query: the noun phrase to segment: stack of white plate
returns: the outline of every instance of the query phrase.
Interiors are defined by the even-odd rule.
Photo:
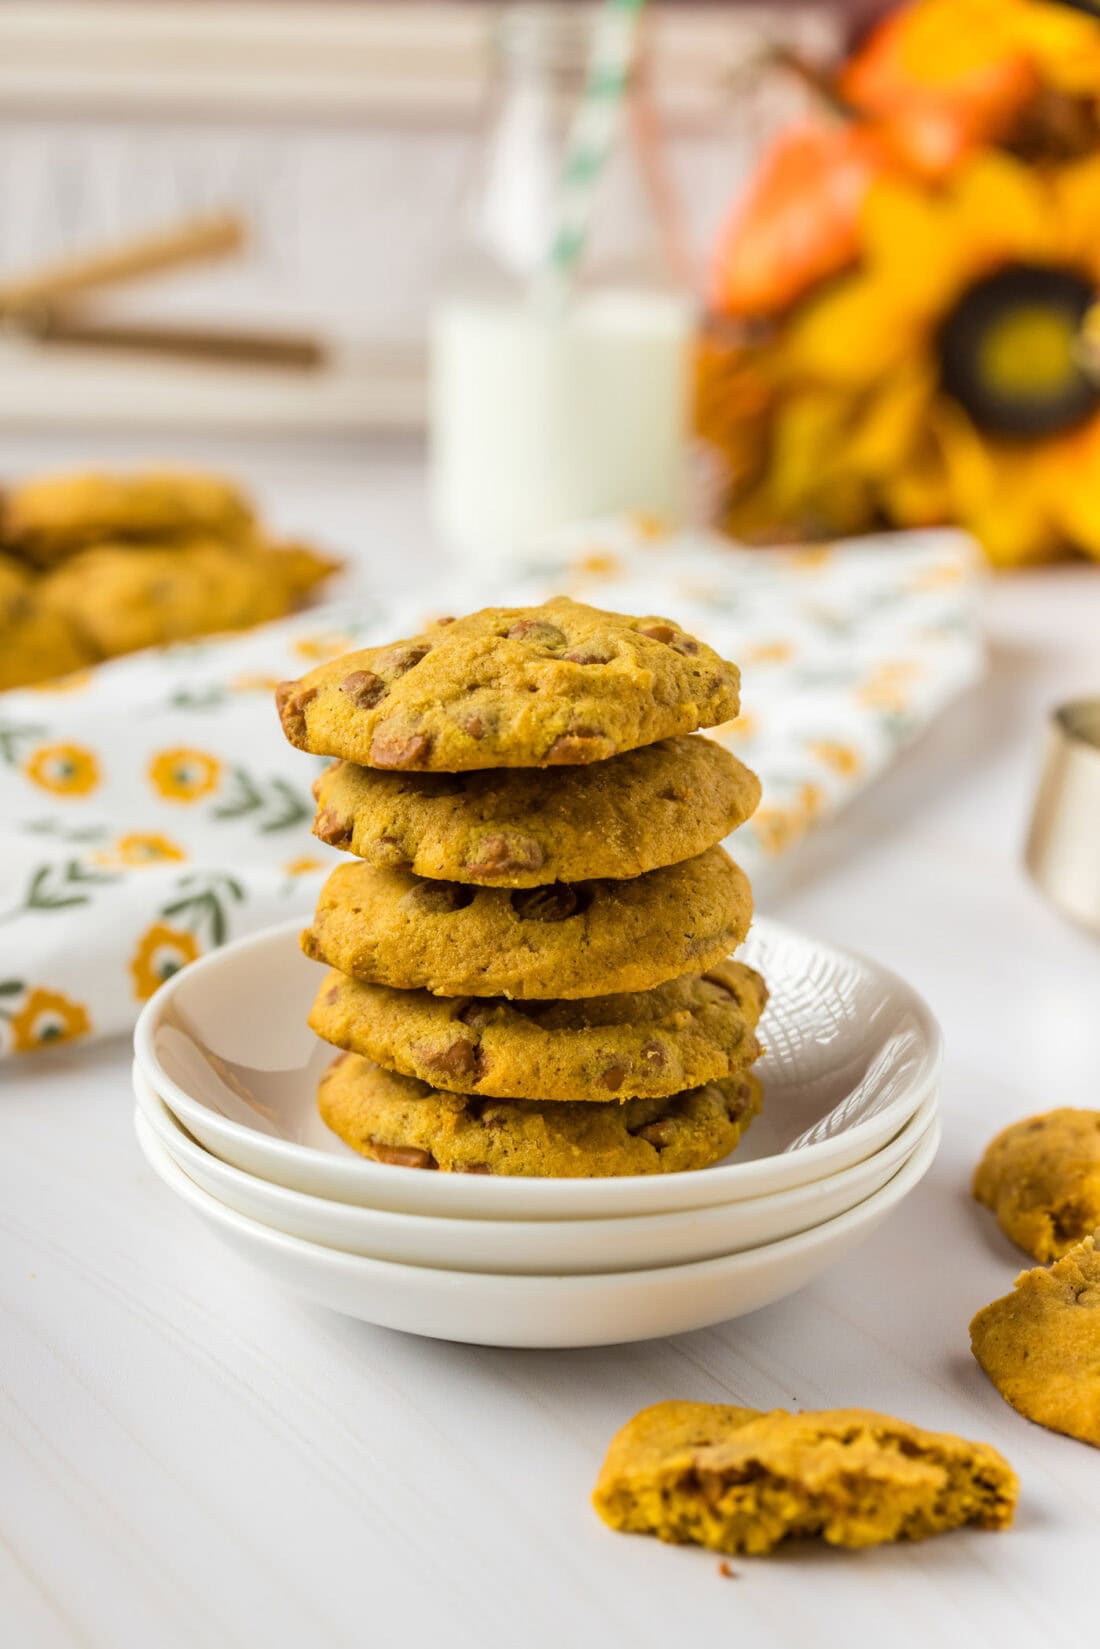
[[[733,1157],[704,1171],[613,1179],[549,1180],[427,1172],[362,1160],[324,1127],[314,1107],[317,1081],[333,1054],[305,1025],[319,974],[297,949],[298,925],[274,929],[217,951],[173,978],[148,1005],[136,1030],[134,1077],[139,1142],[154,1171],[241,1255],[311,1300],[377,1324],[440,1338],[507,1346],[574,1346],[621,1342],[686,1331],[738,1316],[795,1291],[867,1237],[926,1173],[938,1144],[939,1031],[921,998],[887,970],[761,918],[738,956],[762,970],[772,993],[762,1025],[764,1108]]]

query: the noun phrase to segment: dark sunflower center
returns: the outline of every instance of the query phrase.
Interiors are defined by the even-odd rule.
[[[1097,300],[1093,284],[1072,270],[1020,264],[1003,268],[968,288],[940,328],[938,341],[943,389],[961,404],[978,428],[990,434],[1033,439],[1055,434],[1084,420],[1100,405],[1100,392],[1080,366],[1077,343],[1085,315]]]

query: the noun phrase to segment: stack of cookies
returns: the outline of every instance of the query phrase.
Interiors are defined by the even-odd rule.
[[[719,844],[758,804],[759,781],[722,746],[690,734],[738,714],[738,670],[666,619],[613,615],[561,598],[534,609],[487,609],[457,621],[441,620],[410,640],[345,655],[280,688],[277,700],[285,734],[299,749],[339,759],[317,781],[316,835],[356,856],[328,878],[302,948],[328,968],[309,1021],[319,1036],[343,1050],[322,1079],[318,1103],[327,1124],[354,1149],[381,1162],[462,1172],[584,1177],[700,1169],[730,1153],[760,1103],[751,1070],[766,991],[758,973],[729,957],[750,925],[751,893],[746,878]]]

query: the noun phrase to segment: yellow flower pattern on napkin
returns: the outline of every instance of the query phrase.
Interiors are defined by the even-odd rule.
[[[155,789],[163,799],[188,804],[198,801],[216,788],[220,777],[222,763],[215,757],[199,750],[183,747],[165,750],[156,754],[149,766],[149,779]]]
[[[91,1030],[91,1022],[85,1007],[58,992],[36,986],[28,992],[20,1007],[8,1019],[11,1050],[16,1053],[29,1053],[87,1036]]]
[[[194,934],[186,929],[173,928],[163,923],[156,923],[142,936],[130,964],[135,996],[141,1001],[149,999],[160,985],[201,954],[198,942]]]
[[[58,796],[85,796],[97,787],[100,777],[99,760],[92,750],[72,744],[58,743],[39,747],[31,752],[25,764],[26,775],[35,785]]]

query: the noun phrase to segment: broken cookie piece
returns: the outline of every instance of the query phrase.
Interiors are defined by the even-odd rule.
[[[971,1325],[971,1344],[975,1358],[1006,1401],[1027,1418],[1049,1428],[1100,1447],[1100,1251],[1091,1235],[1047,1269],[1037,1266],[1018,1275],[1012,1292],[979,1311]]]
[[[861,1409],[793,1413],[689,1402],[664,1402],[640,1412],[613,1439],[593,1495],[596,1511],[613,1529],[654,1534],[667,1542],[699,1544],[723,1553],[768,1554],[787,1537],[816,1536],[835,1546],[864,1547],[897,1540],[916,1540],[967,1525],[996,1530],[1011,1524],[1018,1492],[1017,1476],[994,1449]]]

